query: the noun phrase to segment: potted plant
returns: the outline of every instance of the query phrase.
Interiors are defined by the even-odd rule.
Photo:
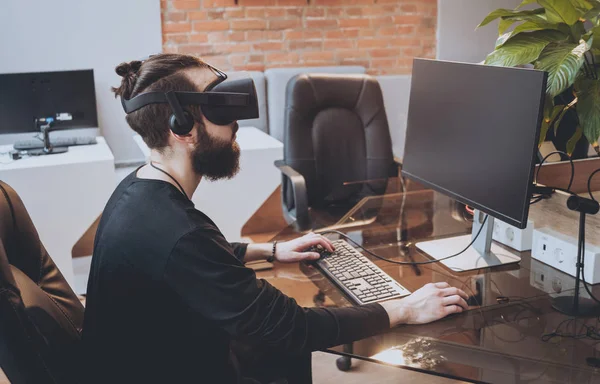
[[[515,9],[498,9],[492,12],[479,24],[478,28],[486,25],[495,20],[500,18],[498,28],[499,36],[494,49],[485,60],[484,64],[510,67],[519,66],[527,66],[548,72],[548,80],[544,110],[544,116],[540,138],[540,146],[549,133],[555,136],[559,130],[569,131],[564,122],[570,119],[571,131],[565,146],[568,153],[573,154],[583,135],[600,156],[600,149],[598,143],[600,136],[600,84],[598,66],[600,62],[600,0],[525,0]],[[522,9],[531,4],[534,9]]]

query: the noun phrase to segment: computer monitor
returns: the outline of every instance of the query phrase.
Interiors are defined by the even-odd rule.
[[[547,79],[547,72],[530,69],[501,67],[415,58],[413,67],[402,174],[475,209],[472,234],[468,235],[418,243],[417,247],[455,271],[463,271],[519,262],[520,257],[492,243],[493,221],[499,219],[518,228],[526,228]],[[473,239],[475,243],[457,257],[447,258],[467,247]]]
[[[71,120],[60,120],[60,129],[97,128],[98,126],[94,79],[93,69],[81,70],[46,72],[0,74],[0,134],[13,134],[39,132],[34,122],[35,118],[54,117],[58,114],[68,114],[72,116]]]

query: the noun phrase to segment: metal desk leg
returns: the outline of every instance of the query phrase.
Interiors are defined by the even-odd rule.
[[[336,365],[339,370],[344,372],[350,370],[352,362],[351,363],[351,358],[347,356],[341,356],[343,357],[339,357],[336,361]],[[353,353],[353,343],[349,343],[351,344],[345,344],[343,347],[343,351],[346,353]]]

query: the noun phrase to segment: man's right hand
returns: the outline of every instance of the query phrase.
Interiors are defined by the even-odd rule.
[[[460,289],[450,286],[448,283],[442,282],[427,284],[410,295],[401,299],[392,300],[380,303],[387,313],[390,319],[390,326],[393,327],[400,324],[426,324],[440,319],[454,313],[460,313],[468,308],[467,301],[468,297],[466,293]]]

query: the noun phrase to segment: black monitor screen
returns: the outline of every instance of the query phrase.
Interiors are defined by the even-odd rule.
[[[34,121],[36,118],[53,117],[60,113],[67,113],[72,115],[72,121],[60,121],[61,128],[98,128],[93,69],[71,71],[26,73],[0,74],[0,134],[13,133],[21,133],[37,131]]]
[[[519,228],[526,227],[535,161],[537,150],[547,76],[546,72],[529,69],[510,68],[422,59],[415,59],[412,77],[403,168],[403,174],[425,185]]]

